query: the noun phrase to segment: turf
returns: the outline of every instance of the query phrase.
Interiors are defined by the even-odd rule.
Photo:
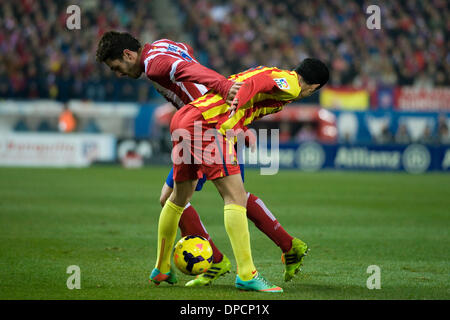
[[[250,223],[252,250],[256,266],[265,277],[284,288],[284,294],[245,293],[234,288],[235,270],[206,288],[185,288],[184,284],[192,278],[179,273],[179,284],[172,286],[165,284],[155,287],[148,284],[148,275],[155,263],[160,189],[169,168],[163,167],[128,170],[117,167],[99,167],[86,169],[38,169],[0,168],[0,299],[195,299],[228,299],[232,300],[267,299],[450,299],[450,244],[450,176],[440,174],[412,175],[393,173],[328,172],[310,173],[283,171],[274,176],[261,176],[257,170],[247,170],[246,189],[262,198],[288,232],[306,241],[311,249],[301,273],[289,283],[283,283],[279,249]],[[208,183],[202,192],[195,193],[193,202],[218,247],[235,263],[223,223],[222,201],[212,185]],[[81,290],[69,290],[65,284],[69,275],[65,271],[72,264],[81,268]],[[368,265],[378,265],[381,270],[381,289],[369,290],[366,286]]]

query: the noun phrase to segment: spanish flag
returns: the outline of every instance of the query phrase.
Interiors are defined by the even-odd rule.
[[[369,107],[370,96],[368,91],[363,89],[343,88],[334,88],[326,87],[321,90],[319,100],[321,106],[327,108],[333,109],[356,110],[367,110]]]

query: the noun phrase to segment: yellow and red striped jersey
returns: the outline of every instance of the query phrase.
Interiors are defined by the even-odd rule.
[[[248,125],[254,121],[266,115],[278,112],[287,104],[298,98],[301,88],[298,79],[298,74],[294,71],[283,70],[273,67],[268,67],[261,66],[230,76],[228,79],[238,82],[244,82],[236,96],[239,102],[234,115],[230,118],[229,106],[226,102],[226,98],[213,91],[209,91],[205,95],[189,103],[200,110],[204,118],[208,123],[215,124],[216,128],[225,136],[227,130],[242,128]]]

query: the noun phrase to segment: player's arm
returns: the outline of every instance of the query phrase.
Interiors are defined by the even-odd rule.
[[[236,83],[233,81],[229,80],[222,75],[213,70],[206,67],[198,63],[186,61],[180,61],[178,64],[174,73],[173,80],[181,82],[191,82],[204,85],[204,86],[217,92],[226,99],[227,103],[231,103],[239,89],[242,83]]]
[[[166,76],[168,74],[173,82],[189,82],[204,85],[204,86],[217,92],[223,97],[225,97],[228,103],[231,103],[242,83],[236,83],[226,78],[220,74],[198,63],[161,55],[153,59],[152,63],[148,68],[147,76],[151,79],[162,75]]]

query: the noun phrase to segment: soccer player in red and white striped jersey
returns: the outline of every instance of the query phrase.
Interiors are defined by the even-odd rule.
[[[143,46],[140,59],[140,63],[146,76],[150,79],[157,90],[178,109],[207,92],[209,88],[213,88],[226,98],[230,89],[235,84],[216,72],[200,64],[194,57],[193,50],[189,45],[172,41],[167,39],[163,39]]]
[[[144,73],[162,95],[178,109],[202,96],[209,90],[213,90],[226,98],[226,102],[230,105],[242,83],[232,81],[212,70],[203,66],[195,59],[193,50],[189,45],[165,39],[141,46],[140,42],[129,34],[111,31],[104,34],[98,45],[97,54],[97,61],[106,63],[117,76],[127,76],[137,79]],[[201,235],[210,241],[214,252],[212,268],[206,273],[187,283],[188,286],[207,285],[230,270],[231,266],[228,259],[219,251],[210,238],[199,217],[192,205],[188,204],[181,217],[179,224],[182,236],[192,234]],[[289,235],[266,206],[261,199],[252,194],[248,193],[247,210],[247,217],[281,249],[283,253],[293,253],[296,239]],[[161,197],[161,205],[163,205],[172,192],[173,186],[172,170],[163,187]],[[199,180],[196,190],[200,190],[207,177]],[[291,280],[294,272],[285,273],[285,281]],[[243,180],[244,169],[241,165],[241,172]],[[291,264],[297,264],[300,262],[294,259]]]

